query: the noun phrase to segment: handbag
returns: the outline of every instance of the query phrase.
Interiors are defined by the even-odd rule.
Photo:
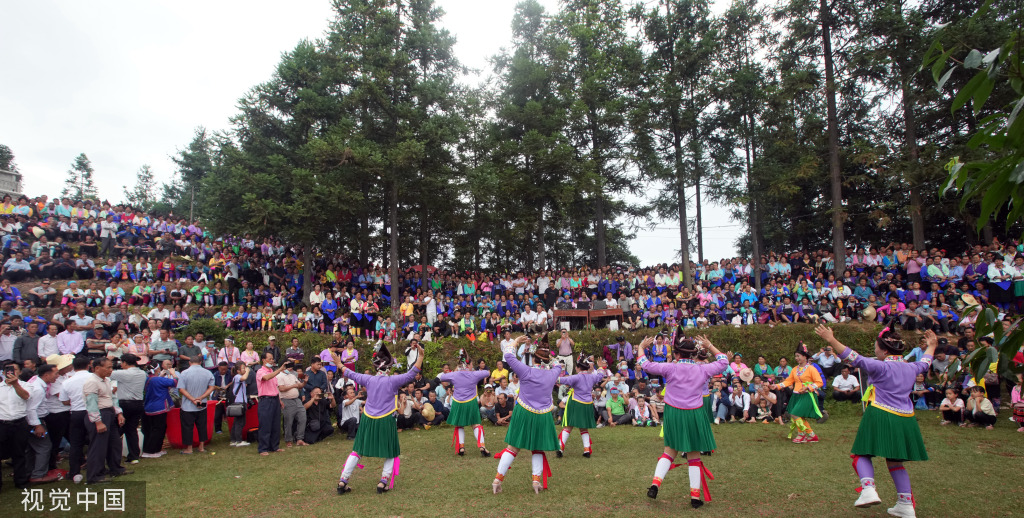
[[[234,402],[227,405],[225,409],[225,415],[228,417],[238,418],[244,416],[246,412],[246,405],[243,403],[234,403]],[[233,395],[233,399],[237,399],[237,394],[240,387],[244,385],[244,383],[238,383],[235,388]]]

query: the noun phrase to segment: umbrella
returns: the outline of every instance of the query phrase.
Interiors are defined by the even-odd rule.
[[[422,272],[422,265],[417,265],[407,269],[407,271],[418,272]],[[428,272],[434,272],[438,269],[432,265],[428,265],[427,268]]]

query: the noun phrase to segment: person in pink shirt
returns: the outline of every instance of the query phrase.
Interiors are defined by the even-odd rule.
[[[700,508],[706,501],[710,501],[710,496],[703,478],[708,473],[700,458],[700,451],[714,451],[717,447],[707,414],[703,407],[703,391],[712,377],[722,373],[728,366],[726,354],[721,353],[704,335],[693,340],[679,332],[673,349],[674,363],[658,363],[648,360],[643,351],[653,342],[653,337],[647,337],[638,347],[638,366],[648,374],[663,377],[665,381],[664,408],[664,454],[659,458],[653,480],[648,492],[649,498],[656,498],[662,481],[671,468],[677,452],[683,451],[688,461],[691,504],[693,508]],[[701,347],[705,348],[715,355],[715,361],[707,364],[698,363],[695,359]]]

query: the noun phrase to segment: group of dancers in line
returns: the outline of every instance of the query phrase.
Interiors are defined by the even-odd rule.
[[[843,360],[866,372],[873,384],[864,394],[868,405],[860,423],[852,449],[853,467],[860,481],[855,507],[870,507],[881,503],[875,484],[873,457],[884,457],[897,492],[897,502],[887,513],[902,517],[915,517],[915,504],[904,462],[928,460],[910,396],[916,375],[928,371],[938,339],[930,330],[924,336],[926,351],[917,362],[904,361],[905,343],[891,324],[878,335],[874,345],[875,358],[867,358],[837,341],[830,328],[821,324],[814,330]],[[593,454],[589,431],[595,427],[592,388],[602,380],[602,373],[595,372],[593,358],[580,353],[576,363],[579,373],[564,376],[562,363],[553,362],[546,334],[538,342],[532,367],[516,358],[516,347],[531,340],[525,334],[502,348],[504,362],[520,379],[519,396],[505,436],[506,447],[494,457],[499,460],[491,491],[500,493],[509,468],[522,450],[531,452],[532,487],[536,494],[547,487],[551,472],[545,452],[556,451],[560,458],[573,429],[579,428],[586,458]],[[664,480],[681,451],[688,467],[691,505],[695,509],[712,500],[706,482],[713,478],[702,462],[701,453],[718,449],[710,424],[708,380],[726,370],[728,359],[706,336],[688,337],[677,331],[670,362],[653,362],[643,353],[654,341],[649,337],[636,347],[637,366],[649,375],[664,379],[663,453],[657,461],[648,496],[656,499]],[[336,354],[333,361],[343,375],[366,387],[367,399],[353,448],[336,487],[339,494],[350,492],[349,480],[361,457],[380,457],[386,459],[377,490],[380,494],[392,488],[399,471],[396,402],[399,388],[413,381],[423,362],[423,348],[414,344],[416,361],[405,374],[387,375],[397,363],[384,345],[373,356],[376,375],[361,374],[346,368]],[[488,457],[477,401],[477,384],[488,372],[471,370],[468,357],[461,350],[457,369],[438,377],[453,384],[453,401],[447,422],[455,427],[453,441],[460,456],[465,454],[465,428],[472,426],[481,455]],[[808,362],[811,356],[802,342],[796,350],[797,366],[778,387],[794,387],[788,410],[794,421],[795,443],[814,443],[820,440],[806,421],[821,416],[814,392],[823,385],[820,375]],[[556,383],[569,386],[571,390],[564,413],[562,432],[556,432],[552,413],[555,408],[552,395]]]

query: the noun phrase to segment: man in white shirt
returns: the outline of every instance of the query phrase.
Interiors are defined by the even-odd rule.
[[[43,403],[47,408],[48,413],[44,419],[51,446],[49,462],[50,473],[57,469],[57,458],[61,443],[68,435],[70,412],[70,407],[60,402],[60,396],[63,391],[63,383],[73,375],[72,366],[74,355],[68,355],[54,355],[46,358],[48,364],[54,365],[58,371],[58,375],[50,385]]]
[[[339,431],[345,431],[349,440],[354,439],[358,429],[361,406],[365,403],[357,398],[355,386],[346,386],[344,399],[338,409],[339,421]]]
[[[542,304],[538,302],[536,314],[534,319],[534,323],[532,331],[538,333],[547,331],[548,325],[547,327],[548,316],[547,312]]]
[[[25,384],[30,390],[30,396],[27,407],[27,423],[31,428],[28,438],[28,446],[26,458],[28,467],[30,471],[30,482],[34,484],[51,482],[57,479],[56,474],[48,474],[51,448],[51,442],[43,421],[49,413],[49,406],[45,400],[49,385],[55,381],[58,376],[58,370],[55,365],[43,364],[37,370],[37,374]]]
[[[532,327],[536,320],[536,314],[529,305],[525,310],[521,313],[520,322],[525,332],[530,332]]]
[[[100,256],[110,256],[114,249],[118,227],[116,223],[114,223],[112,215],[107,215],[104,221],[100,225],[101,233],[100,231],[101,245],[99,252]]]
[[[833,398],[838,401],[850,401],[852,402],[859,401],[861,397],[860,390],[860,385],[858,379],[850,374],[850,368],[847,366],[843,366],[840,375],[835,378],[832,383],[833,391]]]
[[[88,437],[88,431],[85,424],[87,417],[86,405],[83,392],[84,383],[93,375],[87,370],[91,360],[83,356],[78,356],[73,362],[74,374],[68,379],[64,381],[60,396],[60,401],[67,406],[70,406],[70,413],[68,431],[68,440],[70,444],[69,455],[69,468],[67,476],[77,483],[81,481],[80,471],[85,457],[83,450]]]
[[[158,302],[156,308],[152,309],[147,315],[147,319],[151,320],[155,319],[159,319],[162,323],[168,321],[170,312],[166,308],[164,302]]]
[[[0,382],[0,444],[4,445],[12,460],[14,485],[19,489],[23,489],[29,486],[30,471],[26,458],[25,451],[27,447],[29,428],[26,421],[31,390],[18,379],[19,370],[17,365],[10,365],[4,368],[2,378]]]
[[[749,414],[750,408],[750,394],[743,391],[742,386],[736,385],[729,397],[730,406],[729,409],[729,420],[736,420],[738,417],[740,421],[747,421],[751,418]]]
[[[39,338],[37,345],[38,353],[40,357],[45,359],[52,355],[60,354],[57,343],[58,325],[51,323],[47,327],[47,334]]]
[[[0,361],[8,361],[13,359],[14,344],[18,337],[13,331],[9,322],[8,321],[0,325]]]

